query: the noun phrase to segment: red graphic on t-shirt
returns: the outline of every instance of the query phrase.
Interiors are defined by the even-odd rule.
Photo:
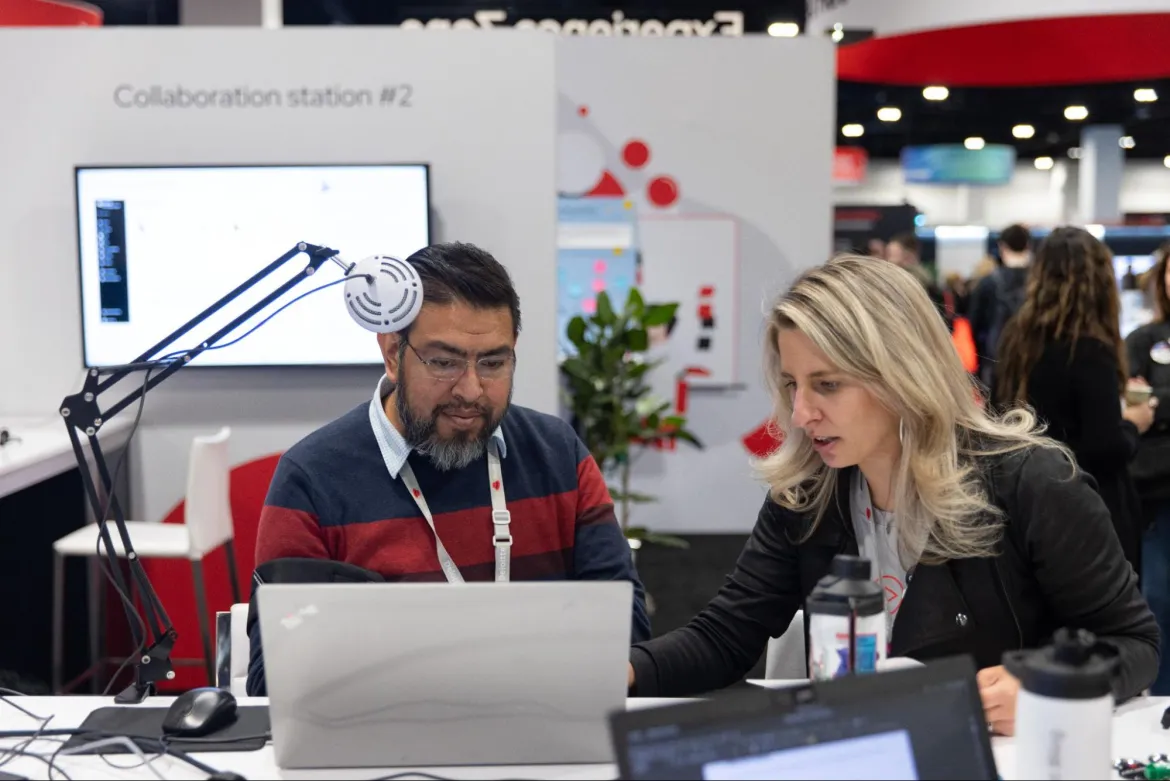
[[[904,592],[904,585],[900,579],[892,575],[883,575],[879,584],[883,586],[886,597],[886,602],[887,612],[891,615],[896,615],[900,607]]]

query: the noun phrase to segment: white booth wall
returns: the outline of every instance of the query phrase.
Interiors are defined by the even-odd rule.
[[[0,105],[20,108],[0,115],[0,229],[5,249],[0,282],[8,300],[0,310],[0,362],[8,375],[0,402],[1,413],[50,417],[64,396],[80,388],[82,366],[73,174],[75,164],[181,164],[430,162],[435,240],[467,240],[490,250],[512,271],[524,306],[525,328],[516,380],[515,402],[548,411],[556,410],[554,303],[548,292],[555,283],[555,131],[554,40],[549,36],[506,32],[488,36],[452,31],[446,39],[415,32],[367,28],[285,29],[112,28],[96,30],[0,30]],[[206,369],[181,371],[148,395],[134,453],[133,504],[140,517],[159,520],[183,494],[190,437],[225,424],[233,426],[231,457],[234,464],[287,448],[304,434],[369,398],[381,369]],[[280,90],[334,86],[380,92],[383,85],[405,83],[413,86],[412,107],[296,108],[288,105],[253,108],[121,108],[113,98],[118,85],[229,89],[240,86]],[[303,239],[329,245],[330,237],[288,236],[288,247]],[[378,346],[370,333],[371,360],[378,360]],[[224,294],[239,280],[223,280]],[[280,328],[279,317],[265,328]]]
[[[538,32],[425,31],[337,27],[280,30],[213,28],[62,30],[0,30],[0,105],[20,108],[0,117],[0,235],[5,237],[0,286],[8,298],[0,310],[0,362],[10,377],[0,395],[0,414],[53,418],[61,399],[80,388],[82,367],[73,171],[74,165],[429,162],[437,240],[464,240],[485,246],[510,268],[521,296],[524,320],[514,402],[550,412],[557,410],[556,327],[556,144],[566,102],[590,104],[598,131],[616,145],[635,135],[653,144],[657,170],[674,176],[682,195],[664,214],[715,213],[734,221],[738,235],[734,327],[738,376],[734,385],[693,394],[689,414],[707,449],[650,454],[639,468],[636,488],[661,497],[634,520],[661,531],[744,532],[753,524],[764,490],[752,477],[743,438],[762,423],[770,410],[758,369],[762,315],[766,302],[802,268],[825,260],[831,243],[830,180],[834,94],[832,45],[820,39],[564,39]],[[183,371],[149,394],[134,450],[133,505],[137,518],[159,520],[182,498],[190,437],[227,424],[234,428],[231,458],[237,464],[285,449],[308,432],[369,398],[378,369],[207,369]],[[279,89],[336,85],[373,89],[403,81],[414,86],[410,110],[250,108],[192,110],[119,108],[112,98],[118,84]]]

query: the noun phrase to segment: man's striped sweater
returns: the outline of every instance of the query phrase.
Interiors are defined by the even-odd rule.
[[[432,532],[402,480],[388,471],[387,460],[397,467],[407,457],[432,514],[440,539],[466,581],[491,581],[494,576],[490,490],[486,455],[461,470],[438,471],[426,457],[410,451],[395,430],[394,455],[384,458],[372,428],[368,405],[364,404],[298,442],[280,458],[260,519],[256,549],[256,566],[277,558],[298,557],[340,560],[376,572],[388,581],[444,581]],[[598,466],[571,427],[558,418],[512,404],[495,436],[500,441],[501,467],[513,538],[511,580],[631,580],[634,586],[631,642],[649,640],[650,632],[643,591],[628,546],[615,517],[613,503]],[[265,693],[258,624],[253,627],[248,694]]]

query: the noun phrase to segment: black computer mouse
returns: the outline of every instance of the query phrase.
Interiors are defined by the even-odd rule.
[[[203,687],[190,690],[178,696],[165,715],[162,725],[164,734],[175,737],[201,737],[234,723],[237,718],[237,703],[235,698],[228,690],[211,687]]]

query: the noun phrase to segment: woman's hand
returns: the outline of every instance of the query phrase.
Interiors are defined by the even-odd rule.
[[[977,681],[987,723],[995,734],[1014,737],[1017,698],[1020,686],[1020,682],[1001,665],[981,670],[977,673]]]
[[[1123,418],[1133,423],[1137,428],[1140,434],[1146,433],[1152,427],[1155,417],[1156,400],[1152,398],[1149,402],[1142,404],[1126,406],[1121,414]]]

